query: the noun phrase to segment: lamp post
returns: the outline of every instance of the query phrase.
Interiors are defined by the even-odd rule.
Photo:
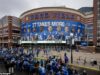
[[[70,45],[71,57],[71,63],[73,63],[73,53],[72,48],[72,44],[74,44],[74,38],[72,37],[74,37],[73,33],[70,33]]]

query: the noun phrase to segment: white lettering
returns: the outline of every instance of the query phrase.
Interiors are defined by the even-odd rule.
[[[66,24],[63,22],[55,22],[51,21],[53,22],[35,22],[31,23],[34,25],[45,26],[50,26],[48,25],[54,26],[61,25],[59,26],[64,26]]]

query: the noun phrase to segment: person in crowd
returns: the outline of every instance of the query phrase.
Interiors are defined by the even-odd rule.
[[[71,75],[73,75],[73,69],[69,68],[69,65],[68,67],[67,71],[68,69],[68,74]]]
[[[19,47],[19,51],[21,55],[22,54],[24,53],[24,48],[23,47]],[[18,50],[17,49],[17,51],[18,51]]]
[[[85,65],[87,63],[86,56],[84,59],[84,63],[83,64]]]
[[[22,66],[21,61],[19,58],[16,62],[16,69],[19,71],[21,71]]]
[[[62,66],[62,75],[69,75],[68,72],[66,65],[66,64],[63,63]]]
[[[61,72],[59,68],[55,74],[56,75],[61,75]]]
[[[76,69],[74,69],[73,72],[74,75],[78,75],[78,73]]]
[[[37,48],[36,54],[37,56],[37,58],[40,52],[40,48]]]
[[[82,75],[87,75],[86,69],[85,71],[84,69]]]
[[[15,53],[11,53],[11,51],[6,50],[4,51],[0,51],[0,55],[2,52],[2,54],[4,58],[5,63],[4,63],[6,68],[7,68],[8,71],[8,68],[13,66],[14,69],[21,72],[24,71],[22,72],[27,72],[33,75],[76,75],[75,74],[77,75],[77,73],[78,72],[74,71],[74,74],[73,73],[72,69],[65,64],[68,63],[68,56],[66,60],[66,58],[67,54],[65,52],[64,57],[65,55],[64,59],[65,57],[65,62],[63,62],[61,58],[62,57],[58,58],[55,56],[49,56],[46,60],[42,59],[44,60],[39,60],[35,58],[32,54],[27,54],[23,53],[23,54],[18,53],[20,54],[13,52]],[[88,75],[86,74],[82,73],[84,74],[82,75]],[[19,47],[18,49],[20,50]]]
[[[14,74],[14,68],[16,61],[14,57],[12,57],[10,61],[10,62],[9,66],[10,64],[9,69],[9,73]]]
[[[81,58],[81,57],[80,55],[77,59],[77,64],[80,64]]]
[[[39,67],[39,75],[46,75],[46,70],[44,66],[42,65],[40,66]]]
[[[93,67],[94,65],[93,61],[94,63],[94,58],[92,58],[90,59],[90,63]]]
[[[64,56],[64,60],[66,64],[69,62],[67,54],[65,52]]]

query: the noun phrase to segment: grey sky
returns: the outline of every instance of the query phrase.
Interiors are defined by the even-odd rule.
[[[93,0],[0,0],[0,18],[6,15],[10,15],[19,17],[20,15],[21,14],[25,11],[35,8],[41,7],[54,6],[65,6],[71,8],[77,9],[81,7],[90,6],[88,7],[93,6]]]

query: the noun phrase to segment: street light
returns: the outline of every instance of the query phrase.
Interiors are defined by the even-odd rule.
[[[74,44],[74,34],[72,33],[70,33],[70,39],[69,37],[70,42],[70,46],[71,56],[71,63],[73,63],[73,53],[72,48],[72,44]]]

